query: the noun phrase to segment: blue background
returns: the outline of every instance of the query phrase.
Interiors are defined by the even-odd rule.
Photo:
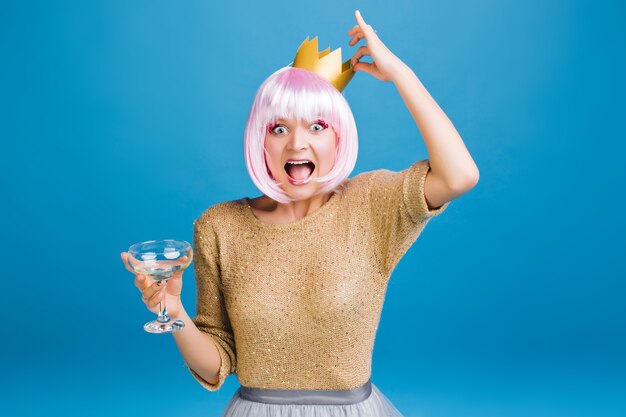
[[[248,177],[243,158],[242,133],[256,89],[275,70],[289,63],[304,37],[319,35],[320,47],[341,47],[346,59],[358,49],[347,45],[356,7],[389,48],[412,68],[457,128],[481,172],[480,183],[431,222],[398,266],[390,282],[374,352],[372,380],[406,416],[440,417],[455,416],[626,416],[626,288],[624,268],[626,222],[623,217],[625,52],[624,6],[614,1],[388,1],[230,2],[153,1],[4,2],[0,16],[1,78],[0,136],[2,143],[0,242],[4,270],[2,282],[3,341],[0,347],[0,415],[126,416],[218,416],[238,386],[235,375],[215,394],[202,389],[186,370],[172,337],[146,334],[141,325],[151,318],[118,255],[134,242],[161,238],[192,239],[192,223],[210,204],[260,194]],[[428,156],[419,132],[394,86],[358,72],[345,92],[360,130],[360,154],[354,174],[380,168],[400,170]],[[186,273],[183,299],[189,312],[196,311],[193,272]]]

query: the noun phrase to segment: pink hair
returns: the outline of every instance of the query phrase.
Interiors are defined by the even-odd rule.
[[[323,77],[304,69],[288,66],[280,69],[266,79],[258,90],[248,118],[244,134],[244,153],[246,165],[251,179],[261,192],[274,200],[284,204],[293,201],[270,175],[265,158],[265,140],[268,124],[280,118],[310,121],[320,117],[329,123],[336,133],[338,141],[335,164],[327,175],[310,180],[322,184],[319,194],[337,190],[352,171],[356,163],[358,151],[358,138],[356,126],[352,112],[343,95]]]

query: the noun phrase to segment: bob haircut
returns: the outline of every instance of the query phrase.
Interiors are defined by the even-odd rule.
[[[280,188],[280,184],[271,176],[266,160],[269,156],[265,147],[265,141],[268,125],[280,118],[311,121],[321,117],[330,124],[337,137],[337,149],[334,166],[327,175],[310,180],[322,184],[317,194],[337,191],[352,172],[356,163],[358,151],[358,138],[356,124],[351,110],[343,95],[326,79],[308,70],[288,66],[280,69],[267,78],[259,88],[249,114],[244,134],[244,152],[246,165],[251,179],[261,192],[274,200],[284,204],[294,201]]]

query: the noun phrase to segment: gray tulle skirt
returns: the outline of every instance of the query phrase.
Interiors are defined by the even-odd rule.
[[[391,402],[370,380],[366,384],[354,390],[347,391],[317,390],[283,390],[240,387],[233,396],[222,413],[222,417],[404,417]]]

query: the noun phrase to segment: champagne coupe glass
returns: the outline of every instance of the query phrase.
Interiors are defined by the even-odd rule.
[[[167,285],[168,280],[175,272],[186,269],[192,263],[193,251],[191,246],[187,241],[169,240],[152,240],[132,245],[128,251],[128,264],[136,273],[145,275],[155,280],[157,285]],[[173,320],[167,315],[165,296],[160,304],[159,313],[157,319],[144,324],[144,330],[151,333],[170,333],[184,329],[184,322],[180,320]]]

